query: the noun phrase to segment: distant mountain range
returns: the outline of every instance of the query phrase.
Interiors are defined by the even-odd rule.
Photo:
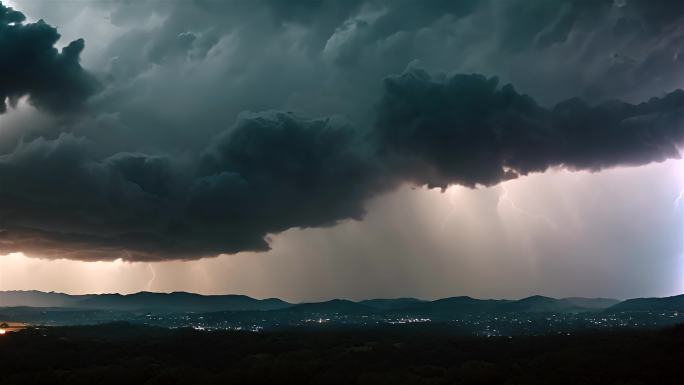
[[[533,296],[517,300],[477,299],[465,296],[416,303],[400,308],[416,314],[459,314],[472,313],[522,313],[595,311],[606,309],[617,304],[619,300],[600,298],[570,298],[558,299],[541,296]]]
[[[203,295],[184,292],[161,293],[143,292],[127,295],[111,294],[70,295],[61,293],[34,291],[1,291],[0,296],[0,307],[33,307],[123,311],[147,311],[177,313],[190,312],[202,313],[228,311],[278,311],[290,313],[336,313],[340,314],[383,313],[400,312],[406,314],[425,314],[430,315],[490,313],[531,313],[554,312],[613,311],[617,312],[638,311],[684,311],[684,295],[661,298],[641,298],[622,301],[605,298],[583,298],[577,297],[558,299],[541,296],[533,296],[517,300],[478,299],[465,296],[426,301],[413,298],[381,299],[371,299],[357,302],[339,299],[324,302],[293,304],[275,298],[265,299],[257,299],[242,295]]]
[[[128,295],[114,294],[69,295],[60,293],[33,291],[5,291],[0,293],[0,307],[15,307],[19,306],[38,307],[92,309],[124,311],[145,310],[171,312],[197,312],[273,310],[289,307],[292,305],[279,299],[265,299],[261,300],[241,295],[203,295],[184,292],[163,293],[143,292]]]

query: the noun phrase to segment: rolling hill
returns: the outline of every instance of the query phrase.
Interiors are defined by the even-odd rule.
[[[422,315],[438,315],[492,313],[527,313],[597,311],[608,309],[617,311],[640,310],[684,310],[684,296],[664,298],[645,298],[629,300],[621,303],[617,300],[602,298],[584,298],[576,297],[559,299],[542,296],[532,296],[518,300],[478,299],[466,296],[452,297],[429,301],[412,298],[380,299],[365,300],[357,302],[341,299],[310,303],[292,304],[275,298],[257,299],[242,295],[205,295],[183,292],[162,293],[142,292],[127,295],[117,294],[102,294],[70,295],[61,293],[33,291],[0,291],[0,307],[72,308],[77,309],[123,311],[188,312],[253,311],[286,310],[290,312],[319,313],[378,313],[383,312]]]
[[[639,298],[626,300],[609,308],[612,311],[620,312],[633,311],[684,311],[684,295],[675,296],[660,298]]]
[[[279,299],[265,299],[261,300],[241,295],[203,295],[184,292],[161,293],[143,292],[128,295],[114,294],[71,295],[59,293],[46,293],[35,291],[12,291],[10,292],[0,292],[0,307],[11,307],[24,306],[37,307],[93,309],[125,311],[151,310],[169,312],[198,312],[256,310],[274,310],[288,307],[292,305]]]

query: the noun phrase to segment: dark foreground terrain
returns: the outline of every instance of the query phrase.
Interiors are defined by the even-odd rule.
[[[456,336],[443,329],[422,326],[369,330],[310,329],[263,333],[217,331],[205,332],[188,329],[172,330],[119,323],[95,326],[28,329],[0,337],[0,384],[359,384],[681,384],[684,377],[684,326],[657,331],[588,331],[573,335],[555,335],[513,338],[480,338]]]

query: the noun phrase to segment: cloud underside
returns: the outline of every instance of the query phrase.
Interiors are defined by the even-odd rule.
[[[334,118],[308,119],[277,111],[243,114],[237,123],[205,149],[197,162],[181,163],[171,158],[137,153],[119,153],[100,160],[93,154],[88,141],[66,133],[53,140],[38,139],[20,146],[13,152],[0,157],[0,210],[3,226],[0,236],[0,252],[22,251],[40,256],[96,259],[160,260],[170,258],[188,259],[227,253],[268,250],[265,236],[292,228],[329,226],[346,219],[362,219],[367,199],[405,183],[445,188],[452,183],[472,187],[493,185],[505,180],[554,167],[594,171],[622,165],[639,165],[679,157],[676,145],[683,140],[684,92],[680,91],[636,105],[615,101],[592,107],[578,99],[565,101],[548,110],[539,106],[530,97],[519,94],[509,85],[499,87],[496,79],[477,75],[458,75],[438,80],[419,69],[385,79],[386,92],[379,104],[377,123],[368,131]]]
[[[548,107],[496,78],[477,74],[446,75],[411,66],[402,73],[376,79],[379,90],[369,122],[352,122],[342,116],[307,118],[283,109],[240,113],[234,124],[219,122],[226,126],[186,157],[161,151],[103,149],[96,135],[80,135],[77,129],[63,130],[19,141],[15,148],[0,156],[0,254],[15,252],[49,258],[149,261],[210,257],[225,253],[269,250],[267,236],[293,228],[332,226],[343,220],[364,218],[364,204],[371,198],[406,184],[443,188],[453,184],[471,187],[488,186],[553,167],[597,171],[612,167],[641,165],[680,157],[677,147],[684,140],[684,91],[678,90],[639,104],[614,100],[596,105],[575,97]],[[53,47],[59,38],[56,30],[43,22],[25,23],[23,15],[0,5],[0,56],[13,58],[0,64],[0,112],[24,95],[39,109],[55,114],[79,114],[84,107],[101,120],[112,115],[113,107],[87,103],[93,97],[121,104],[119,84],[107,85],[101,95],[99,82],[78,64],[85,43],[78,39],[59,51]],[[353,67],[366,54],[358,48],[380,37],[389,38],[393,21],[407,17],[394,9],[376,17],[350,23],[347,17],[364,6],[352,2],[329,18],[343,23],[334,33],[338,39],[307,41],[312,47],[319,46],[334,66]],[[165,45],[157,38],[149,59],[161,68],[176,55],[203,59],[219,39],[174,31],[173,40]],[[555,21],[535,33],[535,50],[569,39],[569,29],[589,11],[573,1],[567,14],[552,15]],[[272,8],[283,23],[298,23],[325,30],[314,22],[316,10],[304,3],[288,9]],[[462,2],[448,11],[455,19],[473,13],[477,2]],[[418,8],[416,23],[436,21],[441,13]],[[137,114],[140,130],[152,121]],[[506,43],[511,50],[522,51],[517,40]],[[644,20],[645,33],[658,34]]]

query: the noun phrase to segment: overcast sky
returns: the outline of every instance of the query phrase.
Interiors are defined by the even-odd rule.
[[[74,293],[184,290],[205,293],[236,293],[295,301],[404,296],[435,298],[458,295],[513,298],[529,295],[635,297],[684,293],[684,202],[677,200],[684,186],[684,165],[678,149],[684,144],[683,3],[679,1],[615,0],[414,1],[410,0],[293,1],[202,0],[0,0],[0,289],[39,289]]]

